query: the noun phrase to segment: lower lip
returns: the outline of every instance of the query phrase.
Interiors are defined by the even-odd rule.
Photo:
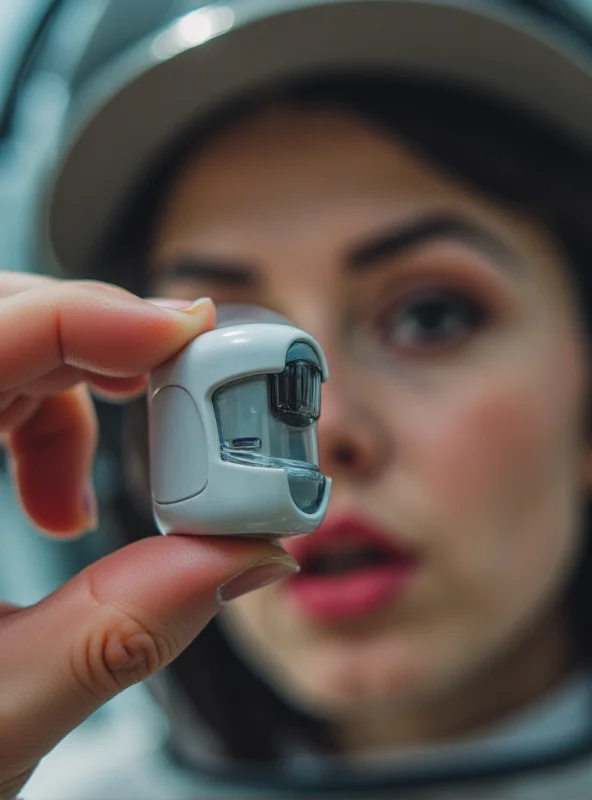
[[[289,580],[285,585],[291,597],[302,613],[310,619],[329,622],[360,619],[402,598],[408,587],[416,568],[416,564],[392,564],[383,566],[367,568],[340,575],[310,576],[302,573]]]

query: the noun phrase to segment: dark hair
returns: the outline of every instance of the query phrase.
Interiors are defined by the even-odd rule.
[[[379,75],[342,75],[326,77],[305,77],[281,88],[231,104],[198,129],[185,131],[163,161],[147,174],[146,185],[140,189],[141,202],[131,204],[131,213],[104,249],[102,261],[117,270],[116,282],[141,293],[152,222],[160,210],[160,203],[187,150],[198,147],[274,98],[303,107],[326,106],[343,109],[400,138],[441,169],[479,191],[537,219],[551,232],[572,270],[586,330],[592,318],[592,284],[587,275],[592,259],[592,229],[589,222],[592,205],[592,154],[544,121],[476,92],[438,82]],[[190,700],[195,717],[216,733],[229,759],[256,763],[277,761],[284,736],[298,736],[324,751],[332,749],[331,728],[290,706],[240,660],[215,621],[167,670]],[[579,657],[588,662],[592,655],[592,548],[586,536],[583,554],[567,591]],[[134,538],[155,533],[148,512],[148,494],[135,506],[125,491],[117,500],[117,514]],[[147,464],[144,404],[129,406],[122,432],[138,463]]]

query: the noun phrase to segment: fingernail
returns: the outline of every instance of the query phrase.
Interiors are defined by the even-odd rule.
[[[221,586],[217,592],[217,599],[221,606],[243,595],[261,588],[300,570],[298,563],[287,554],[280,556],[274,557],[253,566],[232,578]]]
[[[213,302],[211,298],[207,297],[203,297],[198,299],[188,306],[184,308],[180,309],[185,313],[195,315],[201,314],[205,312],[209,313],[213,306]]]
[[[200,323],[206,322],[211,315],[212,319],[211,322],[213,325],[215,318],[215,307],[211,298],[207,297],[202,297],[189,304],[185,301],[171,298],[146,298],[147,302],[176,314],[180,313],[184,316],[189,315],[198,319]]]
[[[191,324],[192,329],[196,324],[198,328],[211,328],[215,326],[216,310],[211,298],[205,298],[200,298],[190,305],[184,308],[173,311],[172,313],[179,314],[187,319],[188,316],[192,318]]]
[[[96,496],[92,482],[90,480],[84,488],[82,498],[82,505],[85,522],[85,531],[95,530],[98,525],[98,505]]]
[[[212,299],[209,297],[203,297],[196,300],[188,306],[182,309],[187,312],[188,312],[197,308],[202,305],[206,303],[212,303]]]
[[[186,309],[188,306],[187,300],[176,298],[172,298],[148,297],[150,298],[145,298],[147,302],[159,307],[180,310]]]

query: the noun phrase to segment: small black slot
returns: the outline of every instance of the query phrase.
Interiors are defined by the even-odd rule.
[[[310,362],[296,361],[288,364],[282,373],[269,376],[270,405],[273,415],[289,426],[300,428],[307,427],[315,422],[319,418],[320,410],[320,395],[321,373],[319,368]]]
[[[234,449],[249,450],[256,450],[261,449],[262,443],[260,438],[256,437],[240,437],[232,440],[232,446]]]

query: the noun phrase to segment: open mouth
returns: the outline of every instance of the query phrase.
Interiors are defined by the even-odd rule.
[[[317,553],[306,559],[302,565],[302,574],[309,575],[340,575],[372,567],[379,567],[389,563],[393,563],[397,560],[392,553],[379,547],[367,546],[361,543],[344,543],[343,549],[336,549],[332,552],[328,550],[321,553]]]
[[[406,547],[390,532],[384,531],[365,519],[348,515],[328,521],[310,536],[288,541],[285,545],[301,564],[301,572],[288,580],[287,589],[294,602],[307,617],[327,621],[359,618],[394,602],[404,594],[418,565],[418,556]]]

